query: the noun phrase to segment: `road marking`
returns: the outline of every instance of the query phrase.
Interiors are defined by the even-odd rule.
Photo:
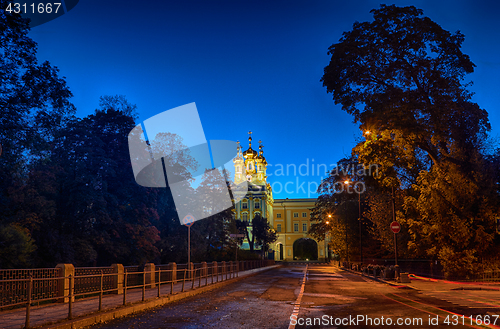
[[[382,295],[389,299],[412,308],[428,313],[436,315],[444,319],[447,314],[457,315],[459,317],[467,316],[461,314],[455,313],[441,308],[433,305],[417,301],[407,297],[392,293],[391,296],[406,300],[406,302],[399,301],[393,298],[391,298],[387,295]],[[473,328],[500,328],[500,326],[494,325],[493,324],[487,325],[483,324],[474,326],[473,325],[465,324],[467,326]],[[409,304],[417,304],[419,307],[412,306]],[[434,310],[438,310],[438,312],[434,311]],[[433,312],[429,311],[433,310]]]
[[[292,324],[292,318],[297,319],[299,313],[300,305],[301,300],[304,293],[305,285],[307,277],[307,272],[308,266],[307,264],[304,270],[304,275],[302,281],[301,288],[297,299],[295,303],[294,304],[294,308],[292,314],[290,318],[290,323],[288,329],[294,329],[296,324]]]
[[[303,293],[303,296],[307,296],[321,298],[334,298],[337,300],[341,300],[343,299],[348,300],[352,300],[357,299],[361,300],[367,299],[366,297],[362,297],[348,296],[335,294],[317,293]]]
[[[439,294],[433,293],[425,293],[432,297],[436,298],[452,303],[456,305],[468,307],[473,308],[499,308],[500,304],[496,303],[491,303],[492,300],[484,299],[490,301],[490,302],[487,302],[479,300],[474,300],[466,297],[470,297],[470,296],[480,298],[471,294],[467,294],[468,296],[458,295],[447,292],[443,292]]]

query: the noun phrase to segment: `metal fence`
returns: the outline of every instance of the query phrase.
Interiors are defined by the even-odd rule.
[[[90,293],[94,293],[100,289],[101,280],[103,285],[103,289],[108,290],[113,289],[115,285],[115,277],[107,275],[105,277],[104,274],[113,274],[113,268],[109,267],[84,267],[82,268],[75,268],[75,272],[74,285],[75,294]],[[101,274],[104,276],[101,278]]]
[[[398,260],[398,264],[400,268],[400,272],[407,272],[414,275],[436,279],[463,282],[500,282],[500,270],[479,271],[476,273],[465,276],[450,276],[446,277],[444,274],[443,267],[439,264],[430,260]],[[339,265],[343,266],[355,271],[364,272],[376,276],[383,276],[386,269],[392,268],[394,264],[394,260],[390,259],[375,259],[362,264],[358,262],[339,262]]]
[[[60,268],[41,268],[39,269],[14,269],[0,270],[0,308],[6,306],[14,306],[24,303],[28,300],[27,293],[28,290],[27,283],[31,276],[35,281],[32,287],[31,296],[31,300],[37,301],[58,296],[59,292],[58,278],[60,275]]]

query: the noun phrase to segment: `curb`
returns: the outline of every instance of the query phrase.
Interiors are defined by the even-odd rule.
[[[122,306],[105,311],[94,313],[70,320],[63,320],[59,323],[47,324],[35,328],[44,329],[71,329],[82,328],[109,321],[132,314],[148,310],[149,309],[164,305],[219,288],[239,281],[245,278],[253,276],[265,271],[281,267],[281,265],[268,266],[268,267],[250,270],[250,273],[241,276],[217,283],[205,286],[188,291],[165,296],[144,301],[145,302],[137,302],[133,304]]]
[[[345,268],[337,267],[341,269],[360,276],[365,277],[374,281],[375,281],[389,285],[393,287],[398,287],[400,288],[404,287],[409,289],[418,290],[418,288],[405,284],[389,281],[385,280],[375,277],[367,275]]]

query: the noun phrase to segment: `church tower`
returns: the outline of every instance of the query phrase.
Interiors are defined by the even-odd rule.
[[[241,183],[246,180],[246,173],[243,155],[242,154],[241,147],[239,141],[237,141],[237,156],[233,159],[235,171],[234,183],[237,185]]]
[[[251,224],[254,217],[260,216],[269,220],[272,228],[273,212],[273,199],[271,186],[267,181],[267,162],[263,154],[263,146],[261,140],[259,143],[258,151],[252,149],[252,133],[250,130],[248,139],[249,145],[247,150],[242,152],[238,141],[237,148],[237,155],[233,160],[235,167],[235,175],[234,180],[237,185],[245,180],[248,182],[248,192],[244,199],[237,203],[235,209],[236,210],[235,219],[249,223],[249,233],[251,233]],[[243,249],[249,249],[248,241],[244,240]],[[255,246],[256,250],[260,246]]]

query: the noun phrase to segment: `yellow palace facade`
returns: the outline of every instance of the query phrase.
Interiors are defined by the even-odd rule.
[[[251,132],[249,132],[249,146],[246,151],[242,151],[242,147],[238,144],[237,157],[233,160],[235,171],[234,183],[239,184],[246,180],[248,182],[249,190],[245,198],[235,205],[235,219],[250,223],[258,215],[268,220],[270,225],[277,233],[278,239],[270,247],[272,256],[276,261],[311,260],[325,260],[328,254],[325,240],[318,242],[307,233],[311,225],[310,216],[311,209],[317,200],[312,198],[300,199],[273,199],[272,189],[267,180],[267,162],[263,154],[263,145],[259,140],[259,151],[253,150]],[[309,251],[313,249],[306,258],[300,251],[305,242],[309,247]],[[241,248],[248,249],[249,245],[246,237]],[[251,236],[251,225],[249,225],[249,236]]]

